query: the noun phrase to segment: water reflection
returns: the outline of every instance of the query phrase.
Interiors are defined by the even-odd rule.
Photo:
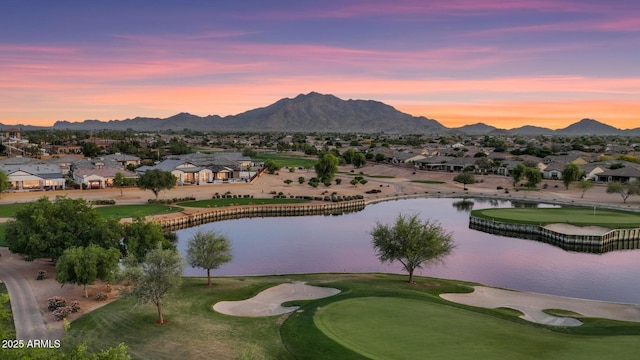
[[[464,212],[468,213],[473,209],[474,203],[474,202],[465,198],[462,198],[464,199],[458,201],[454,201],[452,204],[453,207],[460,212]]]
[[[233,261],[212,272],[212,275],[252,275],[321,272],[381,272],[404,273],[401,264],[380,264],[374,253],[369,232],[376,221],[391,222],[400,213],[417,213],[422,219],[434,219],[453,234],[457,247],[443,265],[424,269],[415,274],[420,275],[474,281],[494,286],[582,298],[633,303],[640,303],[640,293],[636,274],[640,273],[640,250],[634,250],[596,254],[568,252],[545,243],[499,236],[468,229],[469,218],[467,212],[460,212],[453,204],[461,199],[409,199],[385,202],[367,206],[363,211],[336,216],[318,216],[238,219],[212,223],[177,231],[180,251],[185,253],[187,240],[198,230],[214,229],[229,237],[232,244]],[[482,199],[473,199],[475,209],[513,205],[508,201],[486,201]],[[194,276],[206,276],[205,270],[188,268],[184,273]]]

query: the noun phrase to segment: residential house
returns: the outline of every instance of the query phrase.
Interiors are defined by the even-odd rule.
[[[102,189],[112,187],[115,176],[119,172],[123,174],[127,178],[137,178],[138,174],[129,171],[111,167],[104,167],[100,168],[86,168],[76,169],[73,173],[73,181],[82,185],[89,189]]]
[[[16,191],[31,190],[50,190],[65,189],[65,180],[59,166],[54,164],[42,164],[2,165],[0,165],[0,169],[4,171],[8,176],[11,185],[11,189]]]
[[[619,182],[626,183],[630,181],[640,179],[640,168],[636,166],[624,166],[626,167],[611,170],[607,170],[597,174],[597,181],[602,182]]]
[[[167,159],[153,166],[143,166],[136,169],[136,173],[140,174],[153,169],[158,169],[171,172],[175,177],[176,175],[178,185],[190,184],[199,185],[213,182],[213,170],[199,166],[191,162],[180,159]]]

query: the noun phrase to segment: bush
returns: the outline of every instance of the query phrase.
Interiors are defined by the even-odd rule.
[[[57,308],[53,313],[54,319],[59,321],[64,319],[67,318],[72,311],[71,307],[67,306]]]
[[[39,270],[36,277],[36,280],[44,280],[46,277],[46,271],[42,270]]]
[[[501,186],[497,186],[497,190],[502,190],[505,189]]]
[[[71,312],[74,313],[78,312],[80,309],[80,304],[78,300],[72,300],[70,306]]]
[[[53,296],[55,297],[52,297],[47,300],[48,304],[48,310],[53,312],[59,308],[67,306],[66,305],[66,301],[63,297],[57,296]]]
[[[99,293],[93,298],[98,301],[104,301],[108,299],[108,295],[105,293]]]
[[[92,200],[90,203],[93,205],[115,205],[117,201],[113,200],[101,199],[103,200]]]

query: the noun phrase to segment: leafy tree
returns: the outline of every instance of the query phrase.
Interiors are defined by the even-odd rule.
[[[330,182],[338,171],[338,158],[332,154],[325,154],[320,157],[319,161],[314,165],[317,176],[321,182],[328,181]]]
[[[268,173],[271,174],[273,174],[281,169],[281,165],[279,164],[275,161],[271,159],[267,159],[264,163],[265,168],[266,168]]]
[[[287,185],[289,185],[294,181],[290,179],[285,179],[283,182]]]
[[[120,193],[122,197],[123,194],[123,187],[124,187],[126,183],[126,179],[123,173],[121,172],[116,172],[113,181],[114,186],[120,189]]]
[[[581,190],[581,198],[583,198],[585,193],[594,186],[594,183],[592,181],[582,179],[584,180],[580,180],[577,185],[580,190]]]
[[[120,258],[120,253],[117,248],[113,248],[105,249],[93,244],[86,247],[73,247],[65,250],[56,263],[56,280],[62,284],[75,284],[84,286],[85,298],[88,298],[88,291],[87,286],[92,284],[98,279],[107,282],[113,281],[114,274],[118,266],[118,262]]]
[[[11,183],[8,176],[6,172],[2,170],[0,170],[0,198],[2,193],[11,188]]]
[[[357,152],[354,156],[352,160],[352,164],[357,168],[361,167],[365,165],[367,160],[365,156],[362,152]]]
[[[513,186],[515,187],[523,178],[525,174],[526,166],[522,164],[518,164],[511,172],[511,175],[513,179]]]
[[[630,195],[635,195],[640,194],[640,181],[636,180],[633,180],[627,183],[615,182],[608,182],[606,192],[609,193],[618,193],[622,198],[624,204]]]
[[[242,156],[249,157],[253,158],[257,156],[257,152],[253,149],[249,147],[245,147],[242,151]]]
[[[28,203],[16,211],[15,221],[9,222],[6,227],[6,237],[10,251],[26,255],[24,259],[29,261],[40,258],[50,258],[55,260],[61,256],[66,249],[75,246],[85,247],[91,244],[95,244],[105,248],[117,247],[120,237],[120,225],[114,220],[106,220],[101,216],[83,199],[71,199],[64,196],[57,196],[53,202],[44,196],[36,201]]]
[[[154,194],[157,201],[158,198],[159,191],[173,189],[176,185],[177,179],[171,172],[158,169],[153,169],[147,171],[139,177],[138,183],[138,187],[143,190],[151,190]]]
[[[306,179],[302,176],[298,177],[298,182],[300,185],[304,184],[305,180]]]
[[[218,235],[215,231],[205,232],[198,231],[189,241],[187,252],[187,261],[190,266],[202,268],[207,270],[207,285],[211,286],[210,269],[217,269],[223,264],[232,260],[231,248],[229,240],[224,235]]]
[[[96,143],[92,142],[82,142],[81,147],[81,151],[85,157],[93,158],[94,157],[98,156],[102,151],[102,150]]]
[[[147,222],[142,218],[137,218],[132,222],[123,226],[123,236],[120,249],[123,257],[133,257],[139,262],[143,261],[148,251],[152,250],[159,245],[164,249],[175,249],[175,245],[170,238],[168,233],[165,233],[159,224],[151,222]]]
[[[183,268],[183,262],[177,250],[173,249],[164,249],[157,247],[146,254],[144,262],[140,264],[133,261],[128,260],[126,265],[125,276],[132,284],[131,294],[137,298],[139,303],[152,303],[156,306],[158,315],[158,323],[165,324],[162,312],[162,306],[165,299],[168,294],[178,288],[181,283]]]
[[[562,172],[562,180],[565,187],[568,190],[570,183],[580,180],[581,177],[584,176],[584,171],[577,165],[572,163],[568,163],[564,168]]]
[[[467,191],[466,185],[469,184],[473,184],[476,182],[475,178],[473,174],[469,172],[464,172],[457,175],[453,178],[453,181],[464,184],[463,185],[463,189]]]
[[[346,164],[352,164],[352,162],[356,154],[355,150],[351,148],[348,148],[342,155],[342,156]]]
[[[374,157],[374,159],[376,162],[380,162],[384,161],[386,157],[385,156],[384,154],[380,153],[376,153]]]
[[[542,180],[542,174],[540,170],[536,168],[532,167],[526,167],[525,170],[524,175],[527,179],[527,183],[525,185],[530,188],[535,188]]]
[[[377,222],[371,233],[373,240],[373,245],[381,262],[390,262],[399,261],[409,274],[409,283],[413,283],[413,276],[415,269],[421,268],[425,264],[441,262],[444,257],[452,252],[455,246],[452,241],[452,235],[446,232],[438,223],[428,220],[421,222],[416,215],[407,216],[399,214],[393,226],[388,225]]]

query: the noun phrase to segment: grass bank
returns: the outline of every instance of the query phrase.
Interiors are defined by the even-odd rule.
[[[183,208],[176,206],[161,205],[153,204],[134,204],[130,205],[117,205],[99,206],[95,207],[96,212],[106,218],[116,219],[127,218],[143,217],[151,215],[156,215],[181,211]]]
[[[312,168],[318,160],[314,158],[310,158],[302,156],[288,155],[284,155],[281,153],[260,153],[256,156],[251,159],[256,162],[260,161],[263,162],[269,159],[273,160],[278,164],[283,167],[293,167]],[[281,171],[286,171],[286,169],[282,169]]]
[[[546,225],[553,223],[567,223],[578,226],[600,226],[610,228],[634,228],[640,226],[640,214],[637,213],[614,210],[572,207],[566,207],[562,208],[501,208],[473,210],[469,215],[481,218],[492,219],[496,221],[526,224]]]
[[[469,292],[472,284],[455,281],[418,277],[414,285],[406,284],[406,276],[387,274],[307,274],[278,276],[215,278],[213,287],[207,287],[203,278],[186,278],[178,292],[165,302],[166,326],[155,325],[156,314],[154,306],[136,306],[133,299],[121,299],[82,317],[72,323],[65,346],[85,340],[92,349],[101,349],[125,341],[135,358],[172,359],[176,358],[257,359],[298,359],[431,358],[456,358],[491,359],[500,358],[539,359],[574,358],[628,358],[640,351],[640,324],[594,319],[582,319],[585,325],[574,328],[556,328],[531,323],[518,318],[517,312],[476,308],[450,303],[438,297],[441,292]],[[289,281],[304,281],[313,285],[334,287],[343,291],[336,296],[317,300],[292,302],[285,305],[301,305],[300,310],[289,315],[260,318],[246,318],[223,315],[211,310],[217,301],[246,299],[269,287]]]

